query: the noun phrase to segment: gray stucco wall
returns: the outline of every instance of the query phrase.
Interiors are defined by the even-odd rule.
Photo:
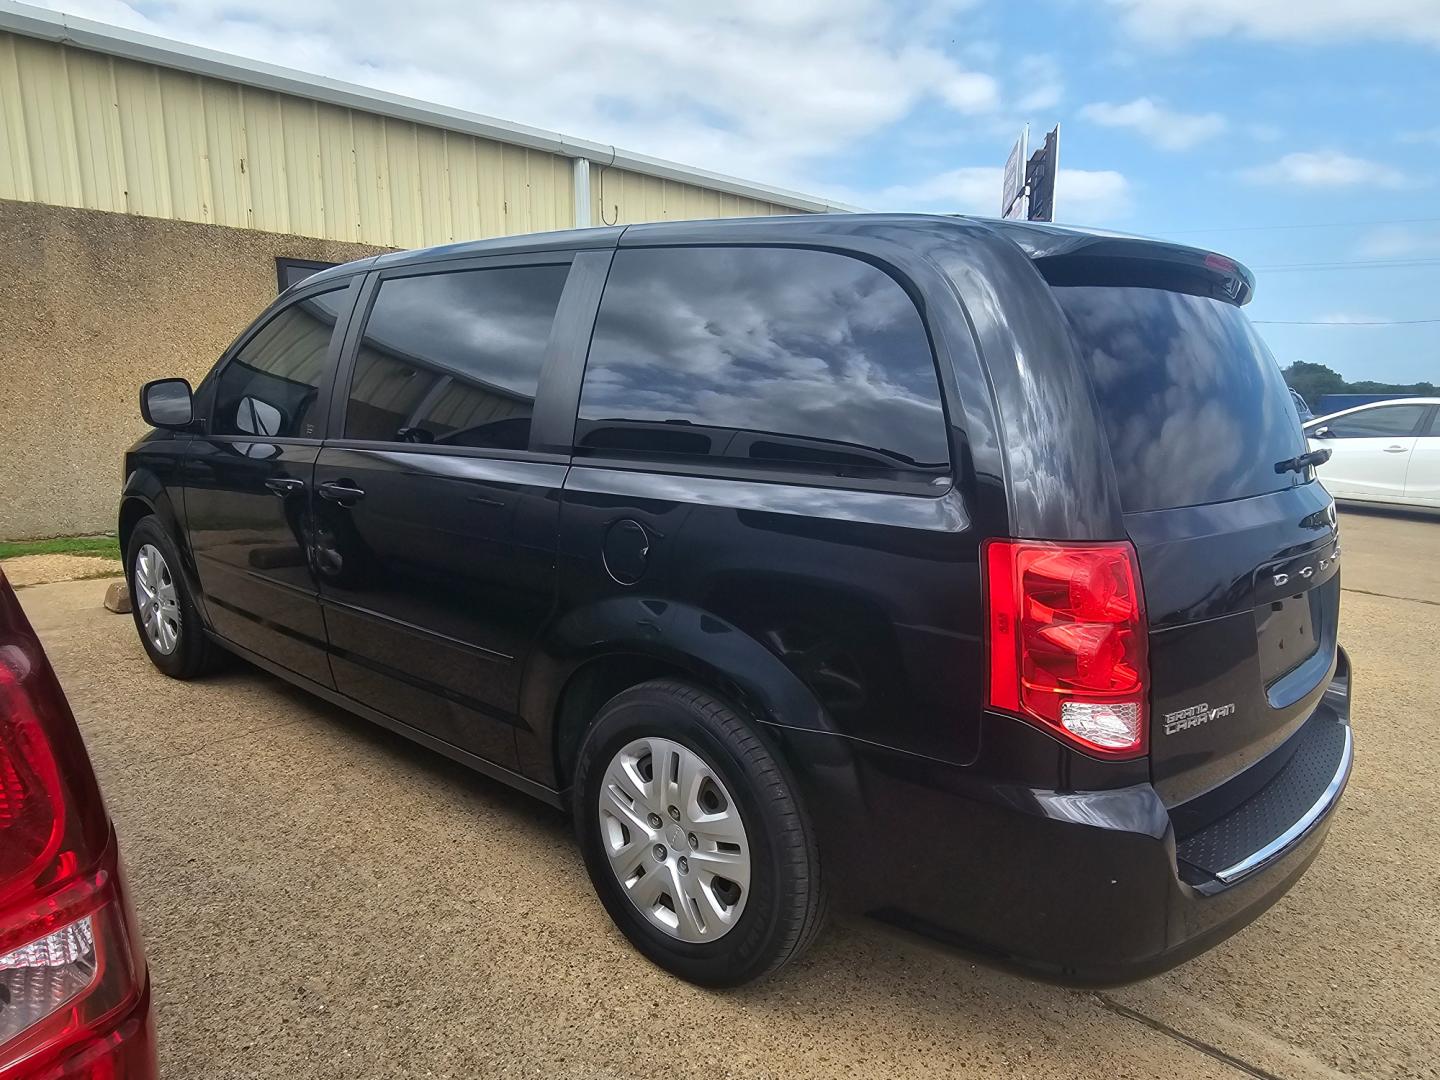
[[[384,250],[369,246],[217,226],[0,200],[0,539],[20,539],[114,531],[123,450],[145,430],[138,411],[138,386],[152,378],[177,375],[198,383],[228,344],[276,296],[276,257],[342,262]]]

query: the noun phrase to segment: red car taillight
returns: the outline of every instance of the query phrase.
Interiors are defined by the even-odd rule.
[[[64,809],[58,767],[30,699],[22,690],[16,666],[25,659],[13,645],[5,650],[12,655],[0,659],[0,751],[0,906],[11,892],[24,888],[57,854],[64,829]]]
[[[115,841],[84,747],[61,689],[10,588],[0,576],[0,1080],[71,1078],[138,1080],[155,1076],[144,961],[120,878]]]
[[[1022,717],[1088,754],[1108,758],[1132,758],[1146,753],[1148,674],[1147,631],[1135,552],[1128,542],[1087,544],[990,539],[983,553],[987,603],[987,706]]]

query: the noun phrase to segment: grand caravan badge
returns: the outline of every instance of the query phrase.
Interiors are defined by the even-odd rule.
[[[1234,703],[1229,703],[1212,708],[1207,701],[1164,715],[1164,733],[1168,736],[1205,724],[1212,720],[1231,715],[1237,711]]]

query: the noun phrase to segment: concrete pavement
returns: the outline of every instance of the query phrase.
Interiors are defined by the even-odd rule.
[[[1299,886],[1258,922],[1218,948],[1162,978],[1106,994],[1066,991],[995,972],[862,921],[834,922],[804,959],[759,986],[718,995],[673,980],[635,955],[594,900],[566,821],[559,814],[245,666],[187,685],[165,679],[148,664],[128,619],[102,610],[103,580],[36,586],[20,593],[69,693],[117,821],[153,967],[162,1065],[167,1077],[826,1077],[1408,1077],[1440,1075],[1440,599],[1440,519],[1345,513],[1342,639],[1355,664],[1356,772],[1325,851]]]

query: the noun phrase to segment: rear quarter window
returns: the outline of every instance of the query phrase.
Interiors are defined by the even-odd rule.
[[[932,351],[918,309],[896,280],[875,266],[840,254],[807,250],[736,247],[623,249],[616,254],[599,311],[582,386],[576,442],[580,453],[636,455],[682,463],[734,465],[876,479],[948,473],[948,437]]]
[[[1159,289],[1098,286],[1054,287],[1092,384],[1108,438],[1124,510],[1134,512],[1218,502],[1269,493],[1303,482],[1298,473],[1276,473],[1275,464],[1304,452],[1304,440],[1295,407],[1274,358],[1239,308],[1215,299]]]

